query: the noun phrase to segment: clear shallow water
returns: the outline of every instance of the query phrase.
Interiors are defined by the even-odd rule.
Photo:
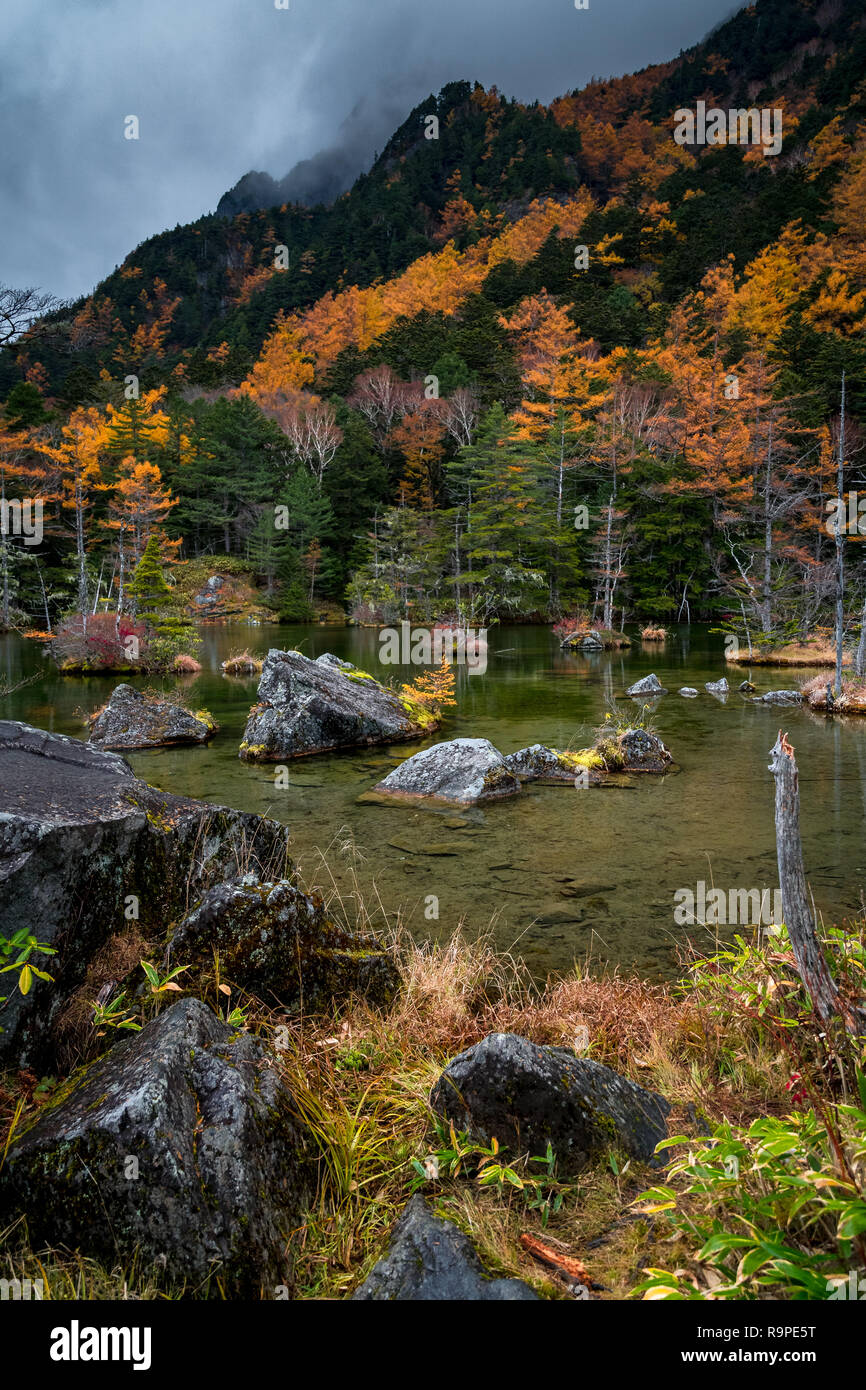
[[[826,921],[837,921],[858,912],[865,883],[866,720],[828,721],[805,710],[752,707],[734,692],[723,705],[702,689],[726,672],[721,639],[700,627],[676,629],[665,645],[637,643],[628,653],[564,654],[548,628],[492,628],[485,676],[458,668],[458,704],[433,740],[292,761],[288,789],[276,790],[273,766],[241,764],[236,753],[258,680],[227,679],[219,662],[244,647],[263,654],[269,647],[297,647],[312,657],[329,650],[376,675],[409,679],[416,673],[378,664],[378,633],[371,629],[225,626],[203,630],[202,675],[182,681],[196,707],[209,707],[222,728],[208,747],[162,750],[129,756],[137,774],[163,789],[276,817],[292,828],[294,856],[306,884],[329,884],[318,853],[326,850],[331,873],[344,890],[351,892],[350,861],[366,894],[374,887],[388,912],[404,909],[417,936],[447,936],[462,917],[473,931],[494,923],[498,944],[516,947],[540,976],[587,956],[662,977],[675,970],[677,949],[688,936],[707,946],[716,929],[676,925],[673,894],[700,881],[721,888],[776,888],[772,779],[766,757],[780,725],[789,731],[799,765],[806,874]],[[536,741],[565,748],[585,746],[614,696],[625,706],[624,688],[651,670],[671,692],[659,704],[654,721],[679,766],[675,776],[630,778],[627,786],[585,789],[532,784],[517,798],[466,811],[357,803],[395,762],[429,743],[457,736],[487,736],[504,754]],[[0,670],[10,681],[47,667],[38,682],[0,701],[0,718],[23,719],[48,730],[84,737],[83,715],[105,701],[117,679],[57,676],[35,643],[0,635]],[[726,674],[734,684],[750,674],[759,691],[794,686],[803,672],[745,668]],[[439,898],[439,921],[424,918],[428,895]],[[700,696],[688,701],[675,693],[681,685],[697,686]],[[568,880],[579,880],[579,896],[571,896]]]

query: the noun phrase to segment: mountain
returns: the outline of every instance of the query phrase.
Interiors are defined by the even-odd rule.
[[[758,0],[678,58],[622,78],[595,82],[546,106],[521,104],[466,82],[455,82],[416,106],[350,190],[327,205],[344,183],[358,144],[301,163],[279,184],[264,174],[249,174],[220,202],[223,212],[235,204],[245,207],[231,219],[214,214],[150,238],[92,293],[44,321],[36,335],[0,361],[0,396],[38,359],[54,393],[74,402],[90,375],[123,356],[151,380],[185,360],[195,380],[211,350],[226,341],[232,353],[228,368],[238,380],[279,314],[307,308],[325,293],[391,276],[441,243],[448,206],[461,196],[482,220],[515,220],[535,197],[566,198],[582,185],[604,206],[612,199],[625,207],[650,183],[660,200],[670,200],[679,241],[662,268],[666,298],[675,297],[715,259],[731,250],[740,264],[774,236],[793,211],[817,227],[826,209],[826,188],[805,178],[808,141],[837,114],[850,123],[861,109],[866,47],[863,0]],[[700,149],[694,168],[679,167],[670,159],[672,112],[699,99],[725,107],[782,103],[796,129],[768,179],[759,174],[742,149]],[[285,246],[291,274],[274,272],[274,246]],[[439,140],[424,139],[424,119],[434,114],[440,122]],[[247,208],[273,196],[286,201],[251,211]],[[729,215],[732,205],[738,208],[736,234]]]

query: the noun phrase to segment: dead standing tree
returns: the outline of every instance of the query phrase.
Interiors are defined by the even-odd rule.
[[[842,998],[831,975],[818,938],[806,886],[799,823],[800,808],[799,803],[798,772],[793,748],[781,730],[772,751],[769,767],[775,778],[775,826],[778,868],[784,919],[802,982],[822,1022],[826,1025],[836,1016],[841,1017],[849,1031],[858,1031],[858,1022],[853,1012]]]

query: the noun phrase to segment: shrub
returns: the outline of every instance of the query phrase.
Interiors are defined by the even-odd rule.
[[[152,656],[150,635],[146,624],[123,615],[105,612],[87,616],[86,625],[81,614],[72,614],[59,625],[50,653],[63,671],[132,671],[149,669]]]

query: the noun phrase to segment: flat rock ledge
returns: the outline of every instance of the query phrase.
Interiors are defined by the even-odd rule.
[[[196,715],[171,702],[148,699],[128,684],[120,684],[115,688],[108,702],[92,722],[89,743],[95,747],[114,750],[148,749],[183,744],[204,744],[217,732],[217,725],[205,710]]]
[[[410,1199],[394,1229],[388,1250],[353,1296],[353,1300],[418,1301],[536,1301],[539,1297],[525,1282],[512,1278],[497,1278],[484,1268],[468,1238],[451,1222],[432,1212],[419,1193]]]
[[[39,943],[55,948],[57,955],[37,957],[36,963],[53,977],[52,982],[36,980],[25,997],[16,986],[2,991],[8,998],[0,1007],[0,1060],[48,1074],[54,1069],[52,1033],[72,994],[82,984],[92,957],[108,939],[129,926],[131,910],[142,935],[162,938],[168,924],[183,916],[210,886],[238,873],[238,864],[266,880],[284,878],[290,870],[288,828],[265,818],[162,793],[135,777],[128,763],[116,753],[97,750],[83,742],[10,721],[0,721],[0,933],[10,937],[25,923]]]
[[[495,1138],[512,1153],[543,1154],[549,1141],[563,1171],[576,1171],[616,1148],[641,1161],[655,1163],[655,1146],[667,1136],[666,1118],[671,1107],[663,1097],[640,1086],[598,1062],[577,1056],[567,1048],[536,1045],[516,1034],[492,1034],[456,1057],[445,1069],[429,1095],[433,1112],[484,1144]]]
[[[185,999],[162,1012],[139,1033],[125,1036],[106,1056],[75,1073],[40,1111],[34,1123],[11,1143],[0,1177],[0,1213],[5,1221],[26,1210],[31,1238],[112,1263],[138,1255],[163,1267],[169,1280],[198,1283],[215,1274],[232,1296],[270,1297],[290,1279],[286,1250],[315,1191],[315,1143],[295,1116],[293,1101],[267,1049],[251,1035],[232,1031],[201,1000]]]
[[[353,665],[327,653],[313,661],[299,652],[271,649],[265,660],[255,705],[251,709],[240,748],[241,760],[253,762],[281,761],[332,750],[398,742],[426,737],[439,727],[439,721],[429,709],[387,687]]]

